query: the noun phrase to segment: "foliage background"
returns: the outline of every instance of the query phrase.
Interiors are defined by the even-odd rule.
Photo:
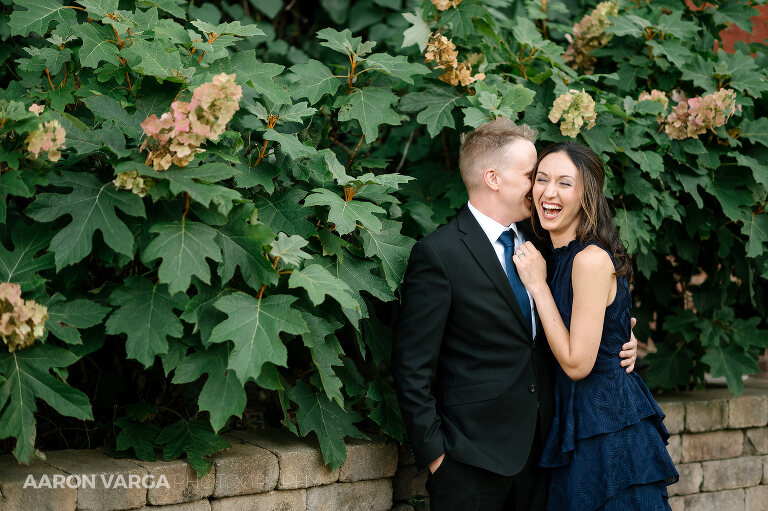
[[[742,392],[741,375],[757,371],[757,355],[768,346],[765,329],[768,162],[768,122],[765,118],[768,56],[764,45],[737,45],[734,54],[713,51],[721,30],[731,22],[751,32],[752,6],[729,0],[694,9],[678,1],[622,2],[606,33],[613,34],[605,47],[594,50],[595,73],[581,76],[562,60],[574,22],[591,12],[597,2],[466,0],[441,12],[428,0],[322,0],[318,4],[264,0],[239,3],[188,3],[175,0],[84,0],[66,6],[59,0],[2,0],[0,61],[2,96],[0,130],[0,281],[21,284],[24,298],[48,305],[47,335],[28,349],[0,353],[0,438],[21,462],[42,454],[36,448],[83,447],[107,443],[115,454],[150,459],[186,456],[201,474],[211,467],[206,456],[227,445],[217,434],[228,428],[278,423],[301,435],[316,433],[327,462],[336,467],[345,459],[343,438],[381,432],[402,441],[404,431],[387,370],[398,287],[413,241],[449,220],[467,199],[457,168],[459,134],[501,114],[537,127],[542,146],[565,138],[547,116],[556,98],[574,88],[595,98],[597,123],[577,137],[602,155],[610,174],[607,190],[623,237],[637,269],[633,291],[639,338],[653,337],[659,352],[648,357],[647,381],[658,390],[702,384],[704,372],[726,377],[732,392]],[[244,95],[228,131],[188,166],[160,172],[144,165],[142,120],[161,113],[219,72],[235,73]],[[658,126],[659,105],[637,99],[642,91],[682,89],[690,97],[723,87],[736,90],[741,112],[724,126],[696,138],[672,141]],[[437,30],[455,43],[460,58],[486,77],[464,87],[441,82],[442,71],[424,65],[425,40]],[[43,120],[55,120],[67,130],[66,149],[58,162],[29,158],[24,139]],[[111,184],[117,173],[133,171],[156,182],[144,198]],[[40,118],[27,111],[32,102],[47,105]]]

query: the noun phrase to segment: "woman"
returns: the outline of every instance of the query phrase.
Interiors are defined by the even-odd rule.
[[[628,286],[631,267],[603,194],[604,170],[600,158],[586,146],[570,141],[551,146],[540,155],[533,177],[533,220],[535,233],[548,235],[553,247],[547,284],[547,263],[529,241],[523,244],[513,258],[521,279],[533,298],[550,346],[560,366],[557,371],[555,395],[556,408],[554,420],[539,465],[552,469],[548,505],[550,510],[669,510],[666,487],[680,478],[665,448],[669,435],[662,422],[664,415],[640,377],[634,372],[627,374],[620,365],[619,352],[624,340],[629,338],[631,301]]]

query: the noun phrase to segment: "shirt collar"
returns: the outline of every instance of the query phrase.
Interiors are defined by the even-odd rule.
[[[478,222],[485,233],[491,242],[492,243],[496,242],[501,234],[507,230],[512,230],[516,236],[516,240],[521,240],[520,234],[515,223],[505,226],[476,209],[468,200],[467,204],[469,209]]]

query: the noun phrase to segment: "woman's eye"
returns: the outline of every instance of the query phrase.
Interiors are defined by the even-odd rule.
[[[539,182],[542,183],[547,181],[543,178],[540,177],[536,179],[536,182]]]
[[[572,185],[568,182],[562,182],[559,184],[566,186],[570,186]]]

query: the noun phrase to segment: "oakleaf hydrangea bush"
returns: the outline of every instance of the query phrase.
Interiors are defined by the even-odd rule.
[[[229,444],[219,435],[227,429],[281,424],[296,435],[317,438],[327,463],[336,468],[345,461],[344,439],[381,432],[401,442],[405,431],[387,370],[400,283],[414,240],[449,220],[467,199],[457,168],[459,134],[501,115],[530,124],[540,132],[541,145],[573,138],[590,145],[605,161],[610,178],[605,189],[637,271],[633,291],[638,337],[655,341],[646,378],[657,389],[694,387],[708,374],[725,377],[734,394],[742,391],[741,375],[757,371],[757,356],[768,346],[764,322],[768,191],[765,46],[739,44],[732,54],[714,48],[728,23],[750,30],[754,7],[724,0],[693,11],[678,1],[579,3],[487,0],[321,3],[278,8],[279,2],[238,2],[5,0],[0,7],[4,65],[0,94],[0,329],[6,349],[0,351],[0,442],[23,463],[42,456],[41,449],[109,445],[112,454],[150,460],[185,457],[201,475],[211,468],[208,457]]]

